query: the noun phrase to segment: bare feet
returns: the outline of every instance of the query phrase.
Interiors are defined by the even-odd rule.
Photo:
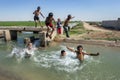
[[[100,53],[98,51],[96,55],[99,55]]]

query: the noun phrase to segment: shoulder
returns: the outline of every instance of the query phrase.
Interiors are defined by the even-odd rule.
[[[86,53],[86,51],[84,50],[81,52]]]
[[[78,53],[78,50],[75,50],[76,53]]]
[[[53,17],[50,19],[55,20]]]
[[[36,12],[37,12],[37,10],[33,11]]]

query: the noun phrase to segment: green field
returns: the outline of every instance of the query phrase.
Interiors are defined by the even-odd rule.
[[[0,21],[0,26],[34,26],[34,21]],[[44,27],[44,22],[42,22],[42,23]],[[39,26],[39,25],[38,24],[38,26]]]
[[[71,35],[78,34],[76,35],[82,34],[87,32],[88,31],[84,29],[83,24],[82,22],[77,22],[78,24],[70,30],[70,35]]]
[[[1,27],[6,26],[35,26],[35,25],[34,21],[0,21],[0,26],[3,26]],[[45,22],[43,21],[41,22],[43,26],[45,26]],[[77,22],[79,21],[71,21],[71,23]],[[38,26],[40,26],[39,23]]]

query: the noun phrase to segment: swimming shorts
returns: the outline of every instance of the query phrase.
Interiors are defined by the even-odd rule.
[[[37,20],[39,20],[39,17],[38,16],[34,16],[34,21]]]

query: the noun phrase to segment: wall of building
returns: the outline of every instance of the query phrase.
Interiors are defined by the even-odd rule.
[[[102,26],[106,28],[107,28],[120,29],[120,18],[117,19],[119,20],[114,20],[102,21]]]

